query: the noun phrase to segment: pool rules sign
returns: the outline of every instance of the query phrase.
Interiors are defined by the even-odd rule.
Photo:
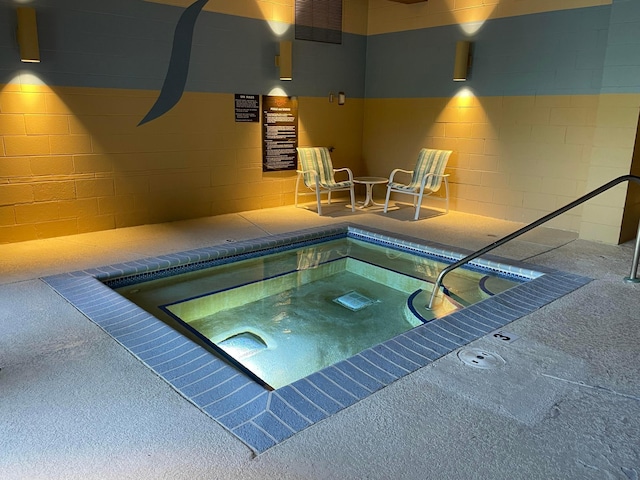
[[[263,148],[263,172],[285,170],[296,170],[297,166],[298,122],[298,105],[297,98],[263,95],[262,100],[263,122],[262,128]]]

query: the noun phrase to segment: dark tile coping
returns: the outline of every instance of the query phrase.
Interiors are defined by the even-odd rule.
[[[180,273],[244,255],[259,254],[266,249],[285,249],[304,242],[316,242],[327,237],[348,235],[387,245],[396,245],[454,262],[470,252],[402,235],[342,224],[331,227],[314,228],[250,240],[204,248],[43,278],[45,282],[166,381],[183,396],[235,435],[256,453],[261,453],[306,428],[365,398],[402,377],[469,343],[522,317],[590,282],[589,278],[545,268],[532,269],[524,263],[488,256],[472,263],[477,267],[531,279],[506,291],[442,318],[419,326],[286,386],[270,392],[219,358],[112,290],[105,283],[117,283],[128,277],[137,282],[142,277]]]

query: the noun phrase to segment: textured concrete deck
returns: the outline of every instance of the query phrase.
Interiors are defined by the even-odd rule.
[[[607,478],[636,479],[640,470],[640,328],[640,286],[622,282],[629,273],[634,245],[611,246],[576,240],[572,233],[540,228],[495,251],[497,255],[593,278],[589,284],[504,327],[519,338],[510,344],[484,336],[471,345],[499,354],[507,362],[500,368],[485,370],[466,366],[452,353],[412,373],[257,456],[247,446],[187,400],[41,281],[40,277],[246,239],[346,221],[469,249],[477,249],[522,226],[517,224],[453,212],[445,216],[434,216],[413,223],[411,208],[401,208],[385,216],[377,210],[351,212],[339,204],[327,208],[323,218],[308,210],[284,207],[182,222],[138,227],[0,246],[0,453],[1,478],[98,478],[385,479],[389,478],[594,479]]]

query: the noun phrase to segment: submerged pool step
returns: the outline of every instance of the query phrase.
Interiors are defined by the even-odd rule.
[[[433,309],[427,309],[426,306],[428,304],[432,289],[423,290],[419,289],[412,293],[412,295],[408,298],[405,310],[405,316],[408,321],[416,326],[421,324],[447,315],[464,307],[447,295],[442,295],[438,297],[438,303],[435,304]]]
[[[267,343],[258,335],[248,331],[246,331],[231,336],[224,340],[217,342],[217,345],[235,358],[242,359],[247,358],[260,352],[268,348]]]

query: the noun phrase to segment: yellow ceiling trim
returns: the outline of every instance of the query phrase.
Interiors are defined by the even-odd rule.
[[[293,25],[295,21],[295,0],[209,0],[202,10],[212,12],[276,22],[280,22]],[[367,27],[367,18],[368,0],[343,0],[343,32],[365,35]],[[144,0],[148,2],[187,8],[195,0]]]
[[[554,11],[606,5],[611,5],[613,0],[431,0],[410,5],[405,5],[387,0],[370,0],[368,11],[368,26],[367,33],[371,35],[450,25],[473,23],[481,24],[487,20]]]

